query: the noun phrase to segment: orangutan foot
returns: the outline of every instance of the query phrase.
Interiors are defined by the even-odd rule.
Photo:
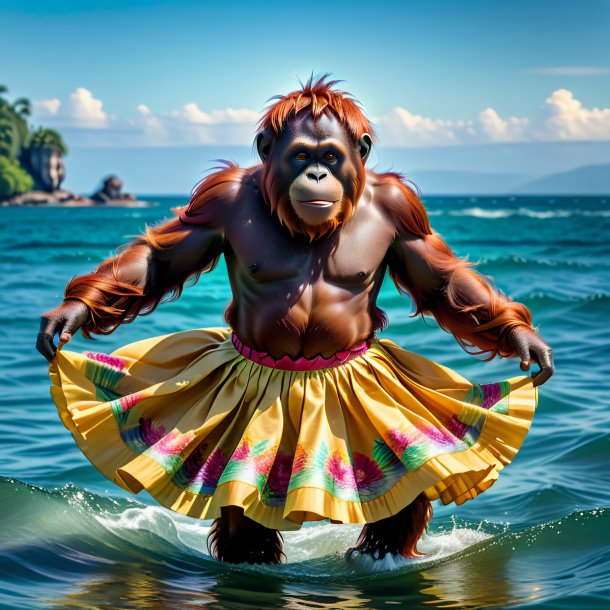
[[[244,516],[242,508],[234,506],[221,507],[221,517],[214,520],[207,539],[207,547],[210,555],[219,561],[230,563],[265,563],[276,564],[281,563],[282,556],[285,556],[282,549],[283,539],[279,531],[267,528],[249,518]]]
[[[371,523],[365,525],[360,534],[355,547],[349,548],[345,555],[346,559],[350,559],[355,551],[368,555],[375,559],[383,559],[386,554],[399,555],[410,558],[424,555],[417,550],[417,544],[427,527],[432,515],[432,506],[426,495],[422,492],[413,502],[404,508],[394,516]]]

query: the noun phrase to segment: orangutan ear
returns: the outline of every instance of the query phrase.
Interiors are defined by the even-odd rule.
[[[266,129],[257,134],[256,143],[258,153],[264,164],[268,159],[270,154],[273,138],[270,130]]]
[[[358,143],[359,151],[364,165],[365,164],[369,156],[372,149],[372,140],[371,136],[367,133],[366,133],[361,136]]]

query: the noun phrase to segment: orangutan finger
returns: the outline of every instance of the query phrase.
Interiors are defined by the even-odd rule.
[[[65,344],[69,342],[72,337],[71,333],[66,333],[62,332],[59,339],[58,344],[58,349],[59,349]]]
[[[545,369],[536,374],[533,378],[533,386],[535,387],[543,384],[553,375],[553,371],[549,369]]]
[[[550,363],[552,369],[554,372],[554,358],[552,349],[548,348],[547,353]]]
[[[543,349],[539,351],[539,360],[541,368],[546,369],[552,369],[553,367],[552,351],[549,347],[548,349]]]
[[[55,352],[55,348],[51,341],[52,337],[50,337],[40,332],[37,337],[36,348],[49,362],[52,360]]]
[[[37,336],[36,348],[49,362],[52,360],[55,354],[56,348],[52,341],[54,337],[58,323],[56,319],[48,318],[44,316],[41,319],[40,330]]]
[[[64,326],[61,332],[58,345],[58,349],[61,349],[66,343],[70,341],[76,329],[76,324],[67,322]]]
[[[530,354],[528,344],[525,338],[517,335],[514,340],[514,344],[516,352],[520,359],[521,360],[520,367],[523,372],[529,370],[531,362],[530,358]]]
[[[554,371],[553,355],[551,348],[537,350],[535,353],[536,357],[541,369],[539,373],[534,376],[534,386],[542,385],[544,383],[553,375]]]

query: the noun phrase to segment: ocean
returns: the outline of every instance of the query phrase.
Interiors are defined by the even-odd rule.
[[[170,214],[170,207],[186,203],[186,198],[147,197],[157,205],[147,208],[6,208],[0,209],[0,526],[0,609],[192,609],[282,609],[459,608],[609,608],[610,598],[610,197],[521,197],[426,197],[431,223],[459,255],[478,262],[478,271],[492,278],[497,288],[530,307],[540,334],[555,350],[556,375],[540,388],[538,413],[521,451],[490,490],[459,507],[436,504],[430,530],[421,546],[427,554],[421,559],[345,562],[343,552],[354,542],[361,527],[314,523],[285,535],[287,563],[280,566],[222,565],[209,558],[204,545],[209,523],[187,518],[157,506],[145,493],[132,497],[99,474],[82,454],[61,422],[50,396],[46,362],[35,349],[40,313],[60,303],[65,285],[72,276],[85,273],[142,230]],[[463,351],[452,336],[439,329],[433,318],[412,318],[412,304],[385,278],[379,304],[389,314],[390,326],[381,334],[480,383],[499,381],[521,374],[518,359],[483,361]],[[192,328],[224,325],[222,313],[229,300],[229,287],[223,262],[178,299],[94,342],[75,336],[68,349],[106,351],[143,338]]]

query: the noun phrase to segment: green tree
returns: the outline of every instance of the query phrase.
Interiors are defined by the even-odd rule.
[[[23,149],[29,145],[30,134],[27,119],[31,114],[31,102],[26,98],[19,98],[12,104],[3,96],[9,91],[6,86],[0,84],[0,155],[15,160],[20,158]]]
[[[19,162],[8,158],[4,156],[0,156],[0,200],[4,200],[17,195],[27,192],[33,188],[34,182],[31,176],[21,168]]]
[[[45,190],[53,189],[46,182],[44,168],[51,156],[49,151],[54,151],[64,157],[68,152],[67,146],[58,132],[52,129],[39,128],[31,133],[28,120],[32,113],[32,105],[29,99],[22,97],[10,102],[6,97],[9,88],[0,84],[0,159],[2,163],[0,170],[0,199],[6,199],[31,189],[34,185],[34,179],[41,184],[36,186]]]
[[[32,113],[30,100],[26,98],[19,98],[15,100],[11,106],[18,115],[25,120],[26,118],[30,117]]]
[[[31,134],[29,148],[40,147],[47,147],[54,148],[62,156],[66,156],[68,153],[68,149],[61,135],[55,130],[41,127]]]

